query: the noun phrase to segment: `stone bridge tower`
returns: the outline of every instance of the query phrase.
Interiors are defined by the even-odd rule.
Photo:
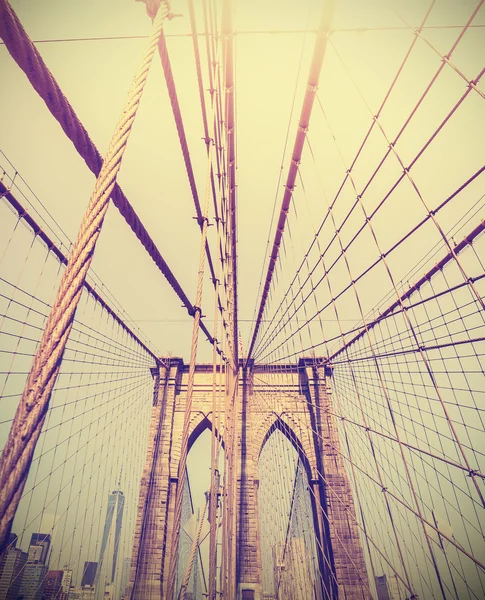
[[[301,358],[298,364],[267,367],[254,365],[239,368],[236,420],[236,467],[237,471],[236,510],[236,562],[234,566],[237,600],[262,600],[262,572],[257,498],[259,481],[258,470],[259,455],[266,440],[277,426],[286,434],[296,449],[306,468],[311,492],[320,571],[331,596],[322,594],[322,598],[354,600],[365,600],[370,597],[364,558],[359,535],[349,481],[344,468],[331,406],[331,371],[322,363],[316,367],[314,359]],[[141,482],[128,597],[134,600],[166,598],[174,506],[178,477],[178,462],[185,408],[188,368],[180,358],[170,358],[162,361],[159,371],[154,373],[155,387],[147,457]],[[196,370],[190,429],[189,448],[205,428],[211,428],[212,364],[198,364]]]

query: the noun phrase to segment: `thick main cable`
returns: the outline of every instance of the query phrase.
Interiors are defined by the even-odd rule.
[[[4,185],[0,180],[0,196],[5,198],[18,214],[19,218],[24,220],[32,229],[35,235],[39,237],[46,245],[49,251],[55,255],[62,264],[67,265],[68,259],[59,247],[55,243],[42,229],[25,208],[21,204],[13,194]],[[84,288],[133,339],[137,341],[156,362],[158,362],[158,357],[137,335],[123,320],[90,283],[85,280],[83,283]]]
[[[46,105],[89,168],[97,177],[100,173],[103,162],[102,157],[48,68],[7,0],[0,0],[0,35],[11,55],[26,75],[33,87],[44,101]],[[155,243],[118,184],[116,183],[111,193],[111,198],[123,217],[182,302],[190,315],[194,316],[194,307],[161,254]],[[212,344],[213,340],[205,324],[201,322],[200,327]]]
[[[168,10],[168,5],[164,1],[158,10],[148,42],[128,95],[124,110],[113,135],[107,155],[100,172],[76,241],[72,251],[39,346],[0,461],[0,549],[4,547],[9,535],[13,519],[25,485],[34,452],[47,412],[51,395],[59,372],[65,348],[74,320],[75,314],[81,295],[84,281],[88,272],[119,169],[144,88],[153,57]],[[0,5],[2,9],[7,9],[7,4],[4,0]]]
[[[249,362],[255,345],[266,304],[277,260],[296,179],[308,129],[325,53],[334,9],[335,2],[333,1],[325,4],[317,36],[304,99],[286,183],[278,222],[261,299],[253,335],[247,357]]]

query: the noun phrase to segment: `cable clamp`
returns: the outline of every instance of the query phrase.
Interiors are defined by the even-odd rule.
[[[199,218],[198,216],[192,218],[197,221],[200,227],[201,227],[205,224],[203,223],[207,223],[207,226],[211,226],[211,224],[209,222],[208,217],[203,216]]]
[[[314,93],[318,90],[318,86],[317,84],[313,85],[309,84],[307,86],[307,91],[313,93]]]
[[[298,132],[303,133],[307,133],[309,131],[309,127],[302,127],[300,124],[298,127]]]
[[[291,164],[292,164],[296,167],[298,167],[301,163],[301,161],[299,160],[297,161],[293,159],[291,159]]]
[[[477,475],[478,474],[478,470],[474,469],[470,469],[468,472],[468,476],[473,477]]]

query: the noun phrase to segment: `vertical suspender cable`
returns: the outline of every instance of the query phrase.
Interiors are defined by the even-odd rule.
[[[201,241],[196,298],[194,309],[194,318],[190,360],[187,387],[186,403],[182,433],[178,471],[178,483],[176,492],[170,553],[170,562],[168,578],[167,597],[173,598],[176,580],[180,531],[182,513],[183,491],[183,484],[188,452],[188,442],[194,383],[198,341],[199,325],[201,317],[201,310],[205,262],[205,251],[207,238],[209,206],[211,194],[211,178],[213,147],[211,142],[209,149],[204,208],[202,218]]]
[[[145,51],[129,92],[127,102],[113,135],[107,155],[100,172],[76,241],[72,251],[40,343],[0,461],[0,550],[5,545],[17,507],[23,491],[35,449],[47,412],[51,395],[61,364],[65,348],[74,320],[75,314],[108,206],[110,196],[113,191],[123,156],[143,91],[151,64],[168,10],[167,2],[162,2],[157,12]]]
[[[229,424],[226,440],[228,454],[225,499],[227,503],[226,517],[228,521],[226,525],[227,543],[226,573],[224,595],[227,600],[234,600],[236,596],[236,560],[237,556],[236,513],[237,472],[235,459],[236,421],[238,394],[238,349],[237,262],[237,227],[235,113],[233,6],[232,0],[224,0],[222,8],[222,40],[225,98],[225,124],[227,153],[225,166],[227,191],[226,222],[226,242],[228,285],[228,305],[231,345],[231,365],[227,368],[226,385],[226,403],[225,422]]]
[[[67,137],[71,140],[80,156],[85,160],[87,166],[97,177],[100,173],[103,159],[70,104],[44,62],[40,54],[28,36],[14,11],[7,0],[0,0],[0,36],[12,57],[24,72],[32,85],[42,99],[53,116],[58,121]],[[193,316],[193,306],[135,211],[129,202],[119,185],[115,183],[111,195],[114,204],[147,252],[173,289],[191,316]],[[205,324],[201,321],[199,326],[212,344],[212,339]],[[154,17],[153,8],[157,1],[150,0],[149,13]]]
[[[226,167],[228,191],[228,219],[227,228],[229,240],[229,305],[231,324],[232,352],[236,369],[238,362],[238,335],[237,312],[237,229],[236,188],[235,119],[234,68],[233,42],[234,38],[232,18],[232,0],[225,0],[223,4],[222,21],[223,55],[224,66],[225,112],[227,147],[227,160]]]

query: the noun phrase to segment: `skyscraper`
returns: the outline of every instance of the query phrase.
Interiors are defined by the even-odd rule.
[[[27,562],[20,587],[19,594],[25,600],[42,600],[43,592],[44,581],[48,571],[48,566],[40,562]]]
[[[28,560],[25,566],[21,584],[20,586],[19,595],[23,596],[23,600],[41,600],[43,592],[44,581],[48,571],[49,553],[51,541],[51,535],[42,533],[33,533],[31,537],[28,553]]]
[[[51,542],[51,537],[49,534],[37,533],[32,533],[31,539],[28,552],[29,554],[29,563],[35,563],[33,562],[39,563],[48,564],[48,560],[49,550]]]
[[[401,585],[396,575],[392,573],[388,578],[388,587],[389,593],[391,600],[400,600],[406,595],[405,593],[401,594]]]
[[[19,594],[21,582],[28,556],[27,553],[13,545],[6,550],[0,559],[0,599],[5,600],[16,600]]]
[[[287,541],[273,546],[274,576],[274,589],[275,595],[279,598],[301,598],[310,599],[315,597],[314,589],[315,587],[310,567],[309,554],[308,548],[306,547],[304,538],[290,537]]]
[[[81,583],[81,587],[88,586],[94,586],[98,564],[97,562],[89,561],[85,561],[84,566],[83,573]]]
[[[72,569],[70,569],[68,565],[64,565],[63,572],[61,587],[62,587],[62,592],[60,600],[68,600],[68,597],[71,585],[73,573]]]
[[[116,512],[114,539],[113,556],[111,566],[111,571],[106,575],[105,580],[108,583],[114,583],[116,571],[117,558],[119,547],[124,507],[124,496],[118,485],[118,490],[113,491],[109,496],[105,523],[101,545],[97,571],[96,570],[95,587],[104,589],[104,581],[100,581],[101,573],[103,569],[103,563],[108,542],[110,535],[113,518]]]
[[[51,570],[47,572],[44,582],[43,591],[43,600],[56,600],[60,598],[62,591],[63,570]]]
[[[126,557],[128,558],[124,558],[123,562],[121,579],[120,590],[121,596],[123,597],[125,596],[127,585],[128,587],[131,565],[131,557]]]
[[[375,579],[377,595],[378,600],[390,600],[389,591],[387,581],[387,577],[385,574],[381,576],[376,576]]]

